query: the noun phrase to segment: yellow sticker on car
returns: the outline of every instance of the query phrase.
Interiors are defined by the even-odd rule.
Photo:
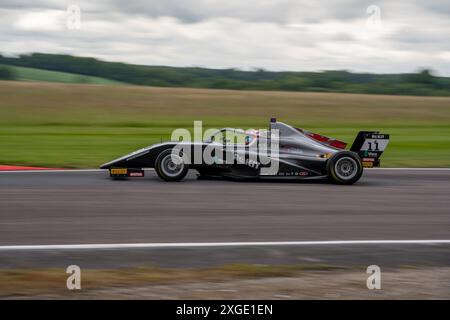
[[[368,168],[372,168],[373,166],[373,162],[368,161],[364,161],[362,162],[363,166],[363,167]]]
[[[110,173],[114,175],[126,175],[127,173],[127,169],[125,168],[114,168],[110,170]]]

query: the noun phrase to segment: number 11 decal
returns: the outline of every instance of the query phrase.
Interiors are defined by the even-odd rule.
[[[375,149],[376,150],[372,150],[372,142],[368,142],[369,147],[368,151],[379,151],[379,144],[377,140],[374,141]]]

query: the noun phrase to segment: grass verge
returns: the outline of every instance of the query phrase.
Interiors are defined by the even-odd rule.
[[[108,287],[120,287],[146,285],[179,284],[201,281],[217,281],[235,279],[252,279],[274,277],[288,277],[299,276],[306,271],[322,271],[339,270],[343,268],[326,265],[280,265],[276,266],[243,264],[231,264],[217,267],[200,269],[170,269],[155,267],[145,267],[121,269],[85,269],[81,271],[82,286],[83,290],[96,289]],[[18,270],[0,270],[0,296],[19,296],[37,294],[49,292],[67,292],[66,283],[68,276],[63,269],[22,269]]]
[[[0,81],[0,163],[81,168],[94,167],[136,149],[164,140],[169,140],[172,130],[176,128],[192,128],[194,120],[202,120],[205,128],[215,127],[266,128],[270,117],[275,116],[281,121],[341,139],[351,144],[358,130],[380,130],[391,135],[391,143],[382,158],[382,166],[431,167],[450,167],[450,97],[417,97],[349,94],[242,91],[198,89],[161,88],[123,86],[14,82]]]

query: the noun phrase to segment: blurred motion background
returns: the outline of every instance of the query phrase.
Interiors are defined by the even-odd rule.
[[[390,145],[381,160],[381,167],[450,167],[450,1],[431,0],[343,0],[328,2],[309,0],[152,0],[118,1],[1,0],[0,11],[0,165],[19,165],[65,168],[96,168],[111,159],[169,138],[175,128],[192,128],[194,120],[202,120],[204,128],[267,128],[271,116],[292,125],[352,143],[359,130],[377,130],[390,134]],[[157,179],[127,184],[108,180],[104,172],[24,173],[3,173],[0,177],[0,249],[8,245],[35,244],[206,241],[280,240],[379,239],[448,239],[448,170],[371,170],[364,181],[351,189],[325,184],[229,184],[212,181],[170,185],[160,183]],[[296,247],[280,248],[243,249],[129,250],[44,251],[0,250],[0,297],[77,298],[251,298],[272,299],[307,298],[449,298],[450,292],[449,243],[440,245],[381,246]],[[83,287],[89,289],[78,293],[66,290],[66,267],[74,262],[83,266]],[[383,266],[383,290],[368,291],[366,266],[374,263]]]
[[[114,157],[169,138],[174,128],[192,128],[194,120],[202,120],[205,128],[236,127],[245,129],[267,127],[269,117],[276,117],[281,121],[351,142],[360,129],[384,131],[392,135],[389,151],[384,154],[382,166],[427,167],[450,167],[450,78],[432,76],[427,69],[415,74],[390,75],[357,74],[344,71],[308,73],[256,71],[219,70],[192,68],[151,67],[103,62],[93,59],[56,55],[35,54],[12,58],[1,58],[0,76],[5,80],[0,81],[0,149],[0,163],[81,168],[96,167]]]
[[[391,134],[390,150],[383,155],[383,166],[434,167],[450,167],[450,87],[449,6],[439,1],[368,1],[344,0],[323,4],[308,0],[210,2],[201,0],[177,1],[135,1],[131,4],[114,1],[64,3],[48,0],[19,2],[6,0],[0,4],[0,115],[0,163],[79,168],[94,167],[119,155],[169,138],[172,130],[180,127],[191,128],[194,120],[203,120],[205,127],[233,126],[243,128],[265,128],[270,117],[351,142],[359,129],[377,129]]]

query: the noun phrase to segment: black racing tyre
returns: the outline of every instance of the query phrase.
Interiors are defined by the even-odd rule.
[[[172,149],[166,149],[159,154],[155,162],[155,170],[159,177],[166,181],[179,181],[185,177],[188,171],[188,165],[184,163],[182,157],[175,155],[172,155]],[[176,161],[174,162],[173,156],[174,156]]]
[[[327,165],[328,178],[334,183],[340,184],[349,185],[353,184],[359,180],[363,172],[363,168],[360,157],[356,153],[349,151],[342,151],[335,154],[328,160]]]

